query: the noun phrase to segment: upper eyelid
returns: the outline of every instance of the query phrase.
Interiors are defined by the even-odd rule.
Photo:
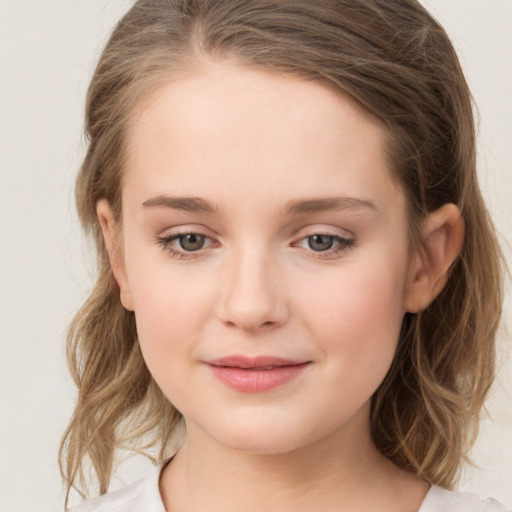
[[[355,237],[354,233],[346,229],[334,227],[323,227],[319,225],[317,226],[314,225],[303,228],[298,229],[293,233],[292,237],[296,239],[300,239],[319,234],[329,236],[338,237],[346,239],[351,239]]]
[[[158,235],[159,238],[171,238],[174,236],[179,236],[189,234],[197,234],[205,236],[214,239],[218,236],[211,230],[203,226],[199,225],[180,225],[176,226],[170,226],[165,229],[161,230],[161,234]]]

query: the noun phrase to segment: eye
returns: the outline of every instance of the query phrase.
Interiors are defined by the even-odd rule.
[[[341,253],[349,250],[353,246],[355,242],[354,240],[343,236],[324,233],[316,233],[301,239],[292,245],[303,249],[308,253],[316,257],[325,258],[335,257]]]
[[[201,250],[206,249],[216,243],[209,237],[204,234],[193,232],[188,232],[184,233],[173,234],[163,237],[157,237],[157,243],[165,250],[169,252],[173,256],[182,259],[194,257],[198,257],[202,254]]]

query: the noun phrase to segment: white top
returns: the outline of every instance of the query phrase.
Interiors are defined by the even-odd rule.
[[[110,492],[102,496],[85,501],[67,511],[70,512],[166,512],[159,491],[159,478],[165,462],[153,469],[149,475],[124,488]],[[418,512],[511,512],[494,499],[490,498],[484,500],[473,494],[456,491],[449,491],[437,486],[431,486]]]

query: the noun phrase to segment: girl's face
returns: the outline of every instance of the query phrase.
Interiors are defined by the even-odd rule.
[[[222,445],[254,453],[282,453],[305,446],[327,437],[352,432],[369,433],[369,401],[392,363],[408,298],[408,261],[406,207],[403,193],[391,178],[386,159],[382,129],[344,97],[318,83],[251,70],[230,63],[212,64],[177,78],[155,92],[132,120],[127,140],[128,156],[122,194],[122,253],[113,264],[124,306],[135,311],[140,344],[150,372],[167,397],[184,414],[189,431]]]

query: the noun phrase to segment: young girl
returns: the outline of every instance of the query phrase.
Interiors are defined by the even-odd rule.
[[[447,34],[415,0],[139,0],[119,23],[103,53],[90,86],[87,107],[88,151],[77,181],[77,205],[83,225],[95,238],[99,259],[98,278],[93,292],[74,320],[69,333],[69,362],[79,390],[78,403],[61,448],[61,467],[69,488],[85,489],[84,463],[92,462],[103,496],[85,502],[72,511],[387,511],[505,511],[499,503],[452,491],[461,464],[476,435],[480,409],[493,378],[494,340],[501,309],[501,257],[476,179],[474,129],[469,91]],[[107,495],[116,448],[138,448],[141,443],[159,448],[159,464],[147,478]],[[169,443],[183,419],[187,440],[173,457],[168,458]]]

